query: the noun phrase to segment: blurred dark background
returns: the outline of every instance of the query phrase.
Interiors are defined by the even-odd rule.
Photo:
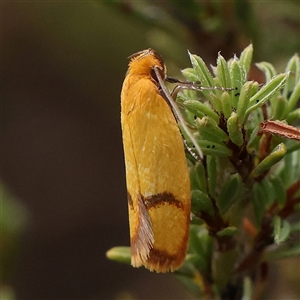
[[[112,246],[129,245],[129,235],[123,154],[120,124],[120,91],[127,67],[127,58],[130,54],[149,47],[156,49],[165,58],[170,76],[178,77],[180,68],[190,67],[186,49],[203,57],[209,63],[214,63],[218,50],[228,59],[234,53],[238,53],[252,41],[254,45],[255,61],[263,60],[270,61],[282,72],[286,61],[300,48],[300,9],[298,1],[273,2],[231,1],[218,2],[182,1],[81,1],[35,1],[19,2],[10,1],[1,3],[2,30],[1,53],[2,72],[1,77],[1,178],[16,204],[21,228],[13,241],[13,258],[2,280],[2,286],[11,286],[16,299],[129,299],[129,293],[137,299],[193,299],[171,274],[159,275],[107,260],[104,253]],[[14,221],[13,209],[10,216],[7,210],[0,215]],[[3,235],[1,243],[8,244]]]

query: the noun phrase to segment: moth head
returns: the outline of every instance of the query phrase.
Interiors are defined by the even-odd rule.
[[[155,67],[158,70],[160,75],[163,80],[166,78],[166,67],[163,58],[154,50],[150,48],[148,48],[148,49],[137,52],[128,57],[130,60],[129,66],[131,70],[137,73],[150,75],[153,80],[158,84],[158,80],[156,75],[154,71]]]

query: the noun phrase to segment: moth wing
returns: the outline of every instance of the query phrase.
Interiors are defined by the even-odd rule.
[[[132,95],[133,99],[128,105],[124,103],[122,111],[122,118],[123,138],[126,166],[126,178],[128,191],[132,256],[132,265],[137,266],[144,265],[151,270],[162,272],[176,269],[181,265],[186,253],[189,229],[190,197],[190,186],[187,166],[182,139],[177,123],[168,105],[151,81],[141,79],[136,84],[133,90],[138,92]]]

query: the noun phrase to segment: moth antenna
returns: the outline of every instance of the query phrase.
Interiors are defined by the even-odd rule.
[[[231,91],[235,89],[233,88],[227,88],[215,86],[210,87],[198,86],[194,85],[199,83],[197,82],[182,82],[180,81],[178,85],[174,87],[174,88],[171,93],[172,98],[175,99],[177,95],[180,91],[181,90],[185,89],[190,90],[199,91],[210,90],[214,90]],[[169,80],[168,82],[170,82]]]
[[[200,161],[201,159],[193,150],[188,144],[186,140],[186,139],[183,138],[183,140],[185,147],[195,160]]]
[[[155,73],[159,83],[160,87],[165,95],[166,99],[170,105],[172,110],[174,114],[181,124],[181,125],[183,129],[194,145],[199,155],[200,159],[203,159],[203,154],[194,136],[190,131],[179,109],[171,95],[165,85],[163,80],[157,67],[154,67],[153,69]]]

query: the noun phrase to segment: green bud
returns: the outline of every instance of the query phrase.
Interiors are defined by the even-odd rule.
[[[201,119],[197,118],[196,123],[197,127],[203,139],[209,140],[213,142],[228,141],[229,139],[228,135],[214,122],[213,123],[209,117],[204,117]]]
[[[238,123],[238,117],[237,113],[233,112],[232,113],[230,117],[227,121],[227,128],[230,139],[233,143],[240,147],[241,146],[243,145],[244,140],[242,131]]]
[[[252,95],[251,93],[252,91],[253,86],[255,85],[253,81],[248,81],[243,85],[237,106],[237,114],[239,122],[239,125],[241,125],[246,121],[245,117],[245,113],[248,107],[250,99]]]
[[[232,111],[231,102],[231,98],[228,92],[223,92],[221,98],[222,110],[225,117],[225,118],[229,118],[230,115]]]

